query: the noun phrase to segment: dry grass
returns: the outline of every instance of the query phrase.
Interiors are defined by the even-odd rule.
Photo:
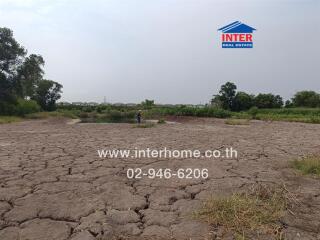
[[[311,156],[307,156],[303,158],[300,160],[296,160],[292,162],[292,167],[298,170],[303,174],[307,175],[320,176],[320,156],[312,155]]]
[[[39,112],[26,115],[25,118],[30,119],[46,119],[52,117],[58,117],[69,118],[76,119],[77,118],[73,113],[65,111],[66,112],[60,112],[54,111],[56,112]]]
[[[238,236],[242,236],[245,240],[245,232],[263,232],[267,234],[275,234],[277,238],[282,238],[281,227],[279,220],[283,217],[288,205],[288,196],[284,188],[277,189],[259,185],[255,185],[247,193],[236,193],[228,197],[212,197],[205,202],[201,209],[194,213],[195,218],[205,221],[214,226],[222,226],[225,230],[234,232]]]
[[[231,119],[233,118],[225,120],[225,124],[230,125],[249,125],[249,123],[250,123],[248,119]]]
[[[0,116],[0,124],[12,123],[16,122],[20,122],[22,119],[20,117],[10,116]]]

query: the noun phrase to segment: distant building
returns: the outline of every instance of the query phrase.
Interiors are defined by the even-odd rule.
[[[125,104],[123,103],[115,103],[111,105],[115,106],[125,106]]]
[[[197,108],[204,108],[206,106],[202,104],[198,104],[194,106]]]
[[[128,104],[124,104],[129,107],[134,107],[138,105],[134,103],[126,103]]]
[[[64,106],[68,106],[72,104],[68,102],[67,102],[58,102],[57,105]]]
[[[94,102],[90,102],[86,103],[87,105],[88,106],[95,106],[100,105],[98,103]]]
[[[85,105],[81,102],[72,102],[72,105],[80,106]]]

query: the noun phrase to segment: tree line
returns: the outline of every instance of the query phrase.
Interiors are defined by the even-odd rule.
[[[49,111],[55,110],[56,106],[55,103],[61,96],[62,85],[54,81],[45,79],[43,78],[44,74],[43,67],[45,62],[42,56],[34,54],[27,55],[27,50],[14,39],[12,30],[8,28],[0,28],[0,115],[21,115],[42,110]]]
[[[266,108],[297,107],[309,107],[311,108],[320,107],[320,94],[314,91],[301,91],[297,92],[291,100],[284,102],[282,97],[279,95],[275,95],[271,93],[263,94],[265,93],[260,93],[256,95],[251,94],[241,91],[237,92],[237,87],[233,82],[228,82],[221,86],[219,94],[213,96],[211,103],[212,106],[220,107],[227,110],[236,111],[243,111],[248,110],[253,107],[262,109]]]
[[[13,32],[8,28],[0,28],[0,115],[22,115],[43,110],[46,111],[52,111],[56,109],[56,101],[61,98],[62,89],[62,85],[55,81],[44,79],[44,73],[43,68],[45,61],[41,55],[33,54],[27,55],[27,50],[17,42],[13,36]],[[240,91],[237,92],[237,87],[233,82],[228,82],[221,86],[219,94],[213,96],[211,103],[212,106],[232,111],[243,111],[248,110],[254,107],[262,109],[264,108],[301,107],[320,107],[320,94],[314,91],[301,91],[296,93],[292,99],[284,102],[282,96],[269,93],[266,94],[262,93],[255,95]],[[151,100],[147,100],[141,104],[147,108],[151,108],[155,102]]]

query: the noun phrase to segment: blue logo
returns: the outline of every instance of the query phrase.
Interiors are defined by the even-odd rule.
[[[236,21],[217,30],[222,32],[221,41],[222,39],[222,48],[253,48],[253,36],[252,34],[256,29],[238,21]]]

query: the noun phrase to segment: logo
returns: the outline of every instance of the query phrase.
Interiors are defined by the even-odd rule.
[[[222,40],[222,48],[253,48],[253,39],[252,41],[253,36],[252,34],[256,29],[238,21],[236,21],[217,30],[222,32],[221,38]]]

